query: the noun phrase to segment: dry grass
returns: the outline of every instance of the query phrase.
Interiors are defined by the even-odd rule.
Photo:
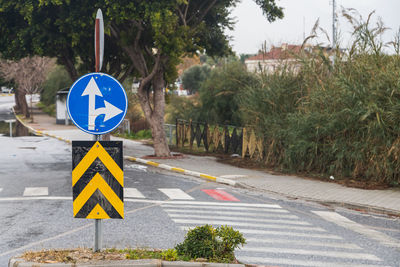
[[[23,259],[30,262],[45,263],[61,263],[93,262],[107,260],[125,260],[127,255],[126,251],[114,250],[107,250],[100,252],[94,252],[90,249],[84,248],[77,248],[79,249],[63,250],[52,250],[32,251],[28,251],[24,253],[21,257]]]

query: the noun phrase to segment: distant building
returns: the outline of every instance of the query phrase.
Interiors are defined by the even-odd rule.
[[[289,70],[293,70],[296,74],[300,69],[301,65],[298,60],[298,56],[302,53],[310,53],[314,50],[319,49],[323,49],[323,51],[329,54],[332,48],[320,47],[314,47],[310,45],[306,45],[303,47],[300,45],[289,45],[285,43],[278,47],[272,46],[269,52],[261,52],[254,56],[250,57],[245,60],[245,64],[248,71],[253,72],[257,72],[272,73],[284,66]]]

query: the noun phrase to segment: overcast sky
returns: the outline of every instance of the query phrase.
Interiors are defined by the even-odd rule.
[[[253,0],[242,0],[232,12],[232,16],[237,22],[234,31],[228,31],[227,34],[233,37],[231,43],[233,50],[239,54],[244,53],[256,53],[260,49],[265,40],[268,46],[273,45],[279,45],[282,43],[301,44],[303,40],[303,35],[308,36],[314,24],[319,17],[321,26],[329,33],[329,39],[332,35],[332,0],[277,0],[278,5],[284,7],[284,18],[271,23],[263,16],[260,8],[255,4]],[[337,10],[339,21],[338,25],[341,38],[341,47],[345,48],[349,45],[351,27],[341,15],[342,7],[347,8],[354,8],[366,19],[369,13],[376,10],[374,18],[381,17],[385,25],[391,29],[386,32],[383,38],[384,41],[391,41],[398,30],[400,26],[400,0],[336,0]],[[328,44],[327,39],[321,37],[319,41]]]

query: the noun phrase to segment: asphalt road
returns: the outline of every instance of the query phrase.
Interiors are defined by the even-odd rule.
[[[285,199],[275,195],[268,195],[230,187],[190,177],[178,176],[168,173],[156,173],[155,169],[125,161],[124,166],[125,188],[125,220],[104,220],[104,247],[112,248],[135,247],[170,248],[183,240],[187,228],[208,223],[215,225],[229,225],[242,232],[247,240],[247,244],[236,253],[239,260],[246,263],[254,263],[278,266],[399,266],[400,258],[400,220],[395,218],[361,213],[344,209],[332,210],[316,204]],[[66,143],[46,137],[0,137],[1,152],[0,159],[0,266],[7,266],[8,259],[25,251],[52,248],[93,247],[94,227],[92,220],[74,219],[72,210],[71,167],[71,147]]]
[[[14,96],[0,96],[0,122],[5,120],[14,119],[14,115],[12,113],[11,109],[14,104]]]

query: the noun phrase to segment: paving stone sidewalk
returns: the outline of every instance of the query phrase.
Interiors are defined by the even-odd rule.
[[[185,155],[182,159],[157,159],[156,162],[190,171],[198,172],[227,179],[233,181],[238,185],[248,188],[275,193],[289,197],[354,208],[375,212],[379,212],[400,215],[400,189],[372,190],[366,190],[354,188],[350,188],[331,182],[326,182],[285,175],[274,175],[266,172],[246,169],[220,163],[214,157],[202,156]],[[54,118],[40,112],[35,115],[35,123],[26,123],[34,129],[50,135],[59,137],[64,140],[92,140],[92,136],[79,130],[76,126],[57,125]],[[135,141],[124,139],[124,155],[130,156],[138,158],[148,155],[152,155],[154,151],[151,147]],[[112,137],[112,140],[123,140],[120,138]]]

